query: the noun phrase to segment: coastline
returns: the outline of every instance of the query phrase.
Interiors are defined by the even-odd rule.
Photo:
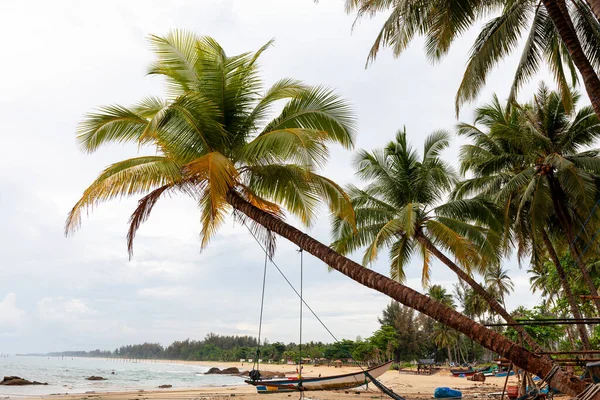
[[[418,375],[413,372],[389,370],[380,377],[381,382],[400,395],[409,399],[432,399],[435,388],[445,386],[461,390],[465,399],[485,397],[489,393],[502,391],[505,378],[488,377],[485,382],[474,382],[463,378],[453,377],[448,370],[442,370],[432,375]],[[18,397],[20,399],[87,400],[153,400],[157,399],[178,400],[220,399],[227,397],[242,397],[249,400],[261,399],[265,396],[257,393],[255,388],[249,385],[212,387],[160,389],[78,393],[74,394],[54,394],[50,395]],[[389,398],[371,384],[368,389],[360,388],[337,391],[328,391],[308,392],[304,395],[308,398],[316,398],[324,400],[342,399],[377,398]],[[350,373],[360,371],[358,367],[343,367],[306,365],[304,371],[305,377],[327,376]],[[176,364],[185,364],[222,368],[235,367],[242,371],[252,369],[252,363],[226,362],[192,361],[174,360],[157,360],[152,362]],[[290,376],[295,375],[295,366],[282,364],[261,364],[261,370],[285,373]],[[295,398],[299,393],[271,393],[268,398],[275,400]],[[511,377],[508,384],[515,384],[516,377]]]

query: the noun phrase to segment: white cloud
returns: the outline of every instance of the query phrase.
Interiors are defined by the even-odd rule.
[[[37,305],[39,316],[41,320],[51,320],[63,322],[72,322],[81,319],[87,318],[97,312],[89,307],[86,299],[72,298],[67,298],[60,296],[58,297],[45,297],[38,301]]]
[[[9,333],[14,332],[20,329],[24,321],[25,311],[17,307],[16,297],[15,293],[10,292],[6,294],[2,301],[0,301],[0,333]]]
[[[145,297],[162,300],[171,299],[179,299],[188,298],[192,294],[192,290],[188,287],[174,286],[172,287],[165,286],[161,287],[144,288],[137,291],[138,296]]]

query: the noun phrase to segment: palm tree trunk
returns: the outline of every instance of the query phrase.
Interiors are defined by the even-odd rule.
[[[462,280],[471,286],[476,293],[485,299],[493,311],[504,318],[507,323],[514,324],[513,328],[519,332],[534,352],[541,352],[542,350],[534,340],[525,330],[522,326],[517,324],[517,323],[503,307],[478,283],[468,274],[466,273],[457,265],[447,257],[438,249],[433,244],[430,240],[421,233],[417,233],[417,240],[422,244],[435,256],[456,274]]]
[[[448,358],[448,362],[449,364],[452,363],[452,358],[450,345],[448,345],[447,348]]]
[[[575,65],[583,78],[585,87],[596,114],[600,117],[600,80],[594,69],[584,53],[571,20],[566,10],[565,0],[542,0],[543,3],[561,38],[568,50]]]
[[[322,243],[268,213],[263,211],[249,203],[236,194],[232,192],[227,195],[228,202],[237,210],[271,231],[287,239],[309,253],[321,260],[327,265],[363,285],[385,294],[399,302],[424,314],[445,325],[463,333],[483,346],[510,360],[523,369],[544,378],[553,371],[549,378],[550,385],[567,394],[576,395],[585,389],[586,383],[559,369],[555,371],[553,361],[548,356],[538,356],[497,333],[478,324],[454,310],[389,278],[367,268],[341,255]],[[594,399],[600,400],[600,393]]]
[[[591,9],[596,18],[596,19],[600,21],[600,0],[587,0],[587,3]]]
[[[567,279],[565,271],[561,264],[552,244],[545,230],[542,228],[542,237],[547,250],[554,264],[560,279],[564,292],[566,296],[573,315],[577,320],[582,318],[579,308],[576,303],[571,289]],[[585,325],[577,324],[577,328],[581,338],[584,350],[590,350],[591,346]]]
[[[549,185],[552,199],[555,212],[560,225],[563,230],[568,241],[572,246],[571,248],[572,254],[582,274],[583,279],[591,294],[594,298],[594,302],[599,313],[600,313],[600,299],[598,296],[598,292],[586,266],[585,266],[575,243],[575,237],[573,233],[572,222],[567,210],[565,208],[566,200],[566,196],[554,176],[546,175]]]

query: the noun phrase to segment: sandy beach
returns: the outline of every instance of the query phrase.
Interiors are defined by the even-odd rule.
[[[488,377],[484,383],[470,381],[465,378],[453,377],[448,370],[442,370],[432,375],[419,375],[411,371],[389,371],[380,377],[380,381],[397,393],[408,399],[419,399],[432,398],[434,389],[441,386],[445,386],[461,390],[465,399],[479,398],[487,398],[489,393],[501,391],[505,378]],[[119,400],[176,399],[180,400],[221,399],[227,397],[240,397],[250,400],[264,398],[265,395],[258,394],[255,388],[248,385],[242,386],[208,387],[193,389],[177,389],[179,388],[120,392],[73,394],[56,394],[44,396],[27,397],[27,399],[80,400]],[[328,400],[334,399],[389,398],[370,384],[368,390],[358,389],[339,391],[325,391],[307,392],[304,398]],[[306,365],[304,374],[306,377],[327,376],[359,371],[359,367],[340,367],[316,366]],[[232,367],[237,367],[240,371],[249,369],[250,364],[215,362],[164,361],[173,363],[192,364],[221,368]],[[283,372],[292,376],[295,372],[295,365],[283,365],[261,364],[261,370]],[[279,400],[299,397],[299,393],[268,394],[268,399]],[[509,383],[517,381],[511,376]]]

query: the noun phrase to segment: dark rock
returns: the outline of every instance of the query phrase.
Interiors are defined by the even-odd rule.
[[[87,378],[86,379],[86,380],[95,381],[100,381],[107,380],[107,379],[100,376],[91,376]]]
[[[35,385],[48,385],[48,383],[44,383],[35,381],[29,381],[20,377],[16,376],[5,376],[3,380],[1,382],[0,380],[0,385],[9,386]]]
[[[222,370],[218,368],[214,367],[211,367],[205,374],[240,374],[240,372],[238,368],[234,367],[226,368]]]
[[[172,385],[170,384],[166,384],[158,386],[158,388],[164,389],[171,388],[172,388]]]
[[[221,370],[220,369],[216,367],[213,367],[209,369],[205,374],[220,374],[221,372]]]
[[[239,374],[240,372],[238,368],[236,367],[232,367],[224,369],[221,372],[221,374]]]

